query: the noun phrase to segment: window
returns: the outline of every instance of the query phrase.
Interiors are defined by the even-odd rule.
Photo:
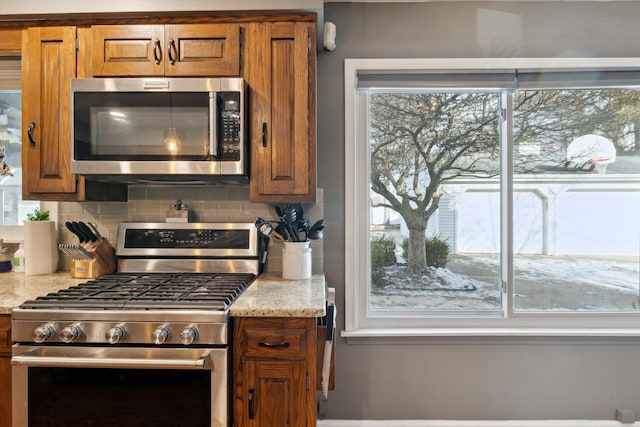
[[[22,105],[20,69],[20,60],[12,57],[6,58],[0,56],[0,197],[1,205],[0,226],[10,226],[21,225],[26,218],[27,213],[33,212],[34,208],[41,205],[38,201],[22,201],[22,125]],[[17,240],[12,238],[6,239],[6,235],[10,235],[9,231],[5,227],[3,234],[4,240]]]
[[[640,326],[640,60],[519,59],[481,60],[355,60],[345,62],[346,226],[346,336],[457,334],[639,334]]]

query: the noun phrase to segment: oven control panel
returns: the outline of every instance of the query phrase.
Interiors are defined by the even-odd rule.
[[[259,253],[259,242],[257,230],[253,223],[125,223],[119,223],[116,250],[116,255],[121,257],[146,256],[217,257],[232,257],[257,258]]]
[[[191,230],[180,229],[158,230],[130,229],[125,234],[125,242],[124,244],[126,248],[154,248],[209,249],[219,249],[223,248],[232,249],[249,249],[249,230],[215,230],[211,229]]]
[[[224,344],[228,343],[228,332],[226,323],[206,323],[202,324],[187,322],[175,322],[165,323],[131,321],[127,322],[93,321],[86,322],[50,321],[44,322],[32,321],[26,322],[22,321],[22,326],[14,329],[15,333],[12,339],[16,342],[34,342],[39,344],[52,343],[79,343],[116,345],[120,344],[133,345],[178,346]]]

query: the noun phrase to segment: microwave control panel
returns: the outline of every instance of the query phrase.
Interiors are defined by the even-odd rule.
[[[218,94],[219,122],[219,132],[220,156],[221,160],[232,161],[240,160],[241,140],[242,136],[241,127],[241,105],[240,92],[221,92]]]

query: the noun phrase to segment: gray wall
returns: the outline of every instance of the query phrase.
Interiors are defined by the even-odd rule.
[[[631,408],[640,414],[640,339],[516,338],[485,339],[442,338],[368,343],[338,341],[336,390],[330,393],[327,418],[380,419],[613,419],[617,407]],[[319,185],[324,188],[325,216],[327,224],[324,242],[324,268],[329,284],[336,287],[340,316],[338,327],[344,327],[344,125],[343,62],[345,58],[416,57],[553,57],[565,56],[640,57],[640,2],[429,2],[400,4],[368,3],[326,3],[324,18],[337,25],[337,50],[320,54],[318,61],[318,151]]]

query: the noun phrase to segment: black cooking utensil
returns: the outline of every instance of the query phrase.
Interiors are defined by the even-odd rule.
[[[307,237],[312,240],[321,239],[323,238],[323,234],[322,230],[324,229],[324,219],[320,219],[322,220],[319,220],[310,227],[307,234]]]
[[[322,239],[323,235],[323,234],[322,230],[316,229],[312,229],[308,231],[307,237],[308,239],[313,240]]]
[[[275,210],[278,216],[282,221],[283,219],[283,215],[282,208],[280,206],[276,205],[275,208]]]
[[[279,234],[283,236],[285,241],[289,241],[290,239],[289,234],[284,224],[285,223],[279,222],[275,229]]]
[[[324,219],[320,219],[310,227],[310,230],[320,230],[324,229]]]
[[[291,237],[291,240],[296,242],[300,241],[299,236],[297,229],[294,225],[297,219],[297,214],[295,209],[289,207],[285,209],[284,208],[283,212],[285,223]]]
[[[306,238],[302,241],[307,241],[307,235],[310,227],[310,223],[308,219],[304,218],[297,220],[296,227],[298,231],[299,232],[303,232]]]
[[[298,219],[302,219],[304,216],[304,208],[302,203],[296,203],[291,205],[291,209],[293,209],[296,213],[296,215]]]

